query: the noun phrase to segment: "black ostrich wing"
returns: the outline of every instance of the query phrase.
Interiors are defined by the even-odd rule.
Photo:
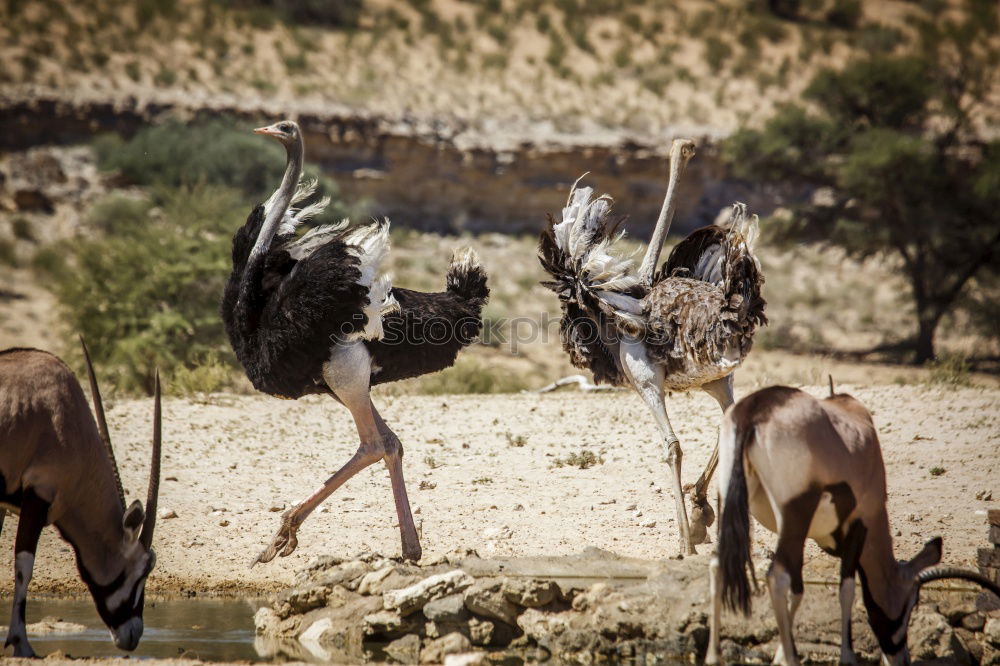
[[[360,259],[343,241],[333,240],[318,248],[308,256],[295,262],[278,285],[268,280],[272,290],[265,294],[265,302],[255,329],[237,352],[254,387],[269,394],[296,399],[306,394],[326,391],[322,376],[322,364],[328,359],[333,345],[362,330],[367,322],[364,309],[368,302],[368,288],[361,283]],[[287,269],[289,264],[277,255],[285,250],[272,251],[275,257],[268,262],[275,268]]]
[[[723,246],[726,240],[726,231],[718,226],[710,225],[695,230],[677,244],[671,251],[666,262],[653,280],[654,284],[663,279],[671,277],[685,277],[712,282],[721,279],[721,275],[712,275],[712,270],[723,255]]]

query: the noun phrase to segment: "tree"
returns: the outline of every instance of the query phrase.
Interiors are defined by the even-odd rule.
[[[858,258],[887,252],[899,256],[913,295],[917,333],[902,345],[913,350],[918,364],[934,357],[934,335],[943,316],[954,306],[973,277],[996,275],[1000,267],[1000,140],[987,138],[998,117],[996,99],[1000,56],[1000,27],[995,1],[968,0],[960,18],[911,18],[916,36],[905,53],[870,55],[850,62],[839,71],[825,70],[816,75],[803,96],[811,106],[785,105],[760,130],[744,129],[734,134],[724,145],[724,155],[738,176],[759,180],[812,186],[812,200],[794,206],[791,218],[776,222],[777,235],[788,239],[833,242]]]

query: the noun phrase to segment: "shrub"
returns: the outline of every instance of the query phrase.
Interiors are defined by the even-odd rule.
[[[311,25],[316,24],[345,29],[352,29],[357,27],[363,8],[363,0],[228,0],[232,5],[249,10],[253,13],[262,14],[261,9],[275,10],[285,21]]]
[[[527,388],[527,382],[512,372],[490,367],[476,360],[461,357],[454,366],[441,372],[421,378],[418,382],[416,392],[433,395],[452,394],[484,394],[516,392]]]
[[[712,36],[705,39],[705,57],[706,61],[713,73],[718,73],[732,53],[732,49],[728,44],[717,37]]]
[[[944,353],[937,358],[926,363],[926,367],[930,370],[929,382],[933,384],[942,384],[950,386],[967,386],[971,384],[969,373],[969,364],[964,355],[956,353]]]
[[[863,9],[861,0],[835,0],[833,6],[827,14],[826,19],[828,23],[836,27],[848,30],[852,30],[857,27],[863,15]]]
[[[169,383],[185,390],[214,390],[224,385],[221,368],[232,363],[217,306],[230,268],[228,255],[231,234],[244,220],[249,208],[237,191],[204,185],[191,188],[160,189],[148,200],[113,196],[96,204],[89,213],[90,224],[106,232],[87,239],[68,241],[52,249],[65,257],[64,261],[35,262],[36,269],[45,270],[71,332],[86,336],[97,362],[109,369],[115,380],[109,384],[128,392],[151,391],[154,369],[159,368]]]
[[[27,218],[21,217],[17,217],[12,220],[12,231],[15,238],[21,240],[32,242],[36,241],[32,228],[31,222]]]
[[[18,259],[15,247],[14,242],[8,239],[0,239],[0,265],[5,265],[13,267],[17,267],[20,263]]]
[[[557,467],[576,467],[580,469],[586,469],[599,464],[603,465],[605,461],[603,457],[585,449],[578,453],[572,452],[564,458],[556,458],[553,464]]]
[[[245,206],[264,200],[279,185],[285,165],[285,152],[276,141],[251,134],[249,123],[241,123],[242,130],[232,121],[213,120],[188,126],[175,121],[142,129],[128,141],[113,135],[100,136],[94,143],[100,169],[119,171],[128,183],[141,186],[189,187],[200,184],[238,189],[246,195]],[[337,188],[332,180],[319,174],[315,168],[306,167],[306,177],[320,179],[319,193],[337,200]],[[320,217],[319,222],[332,221],[344,216],[347,211],[334,204]]]

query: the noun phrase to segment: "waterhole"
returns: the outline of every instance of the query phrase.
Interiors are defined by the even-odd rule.
[[[138,648],[129,654],[114,647],[108,630],[100,619],[91,600],[70,600],[30,598],[27,607],[27,620],[29,625],[45,618],[55,618],[85,626],[85,630],[79,633],[50,635],[29,635],[29,641],[39,657],[58,651],[76,657],[109,657],[129,655],[134,658],[194,658],[209,661],[262,660],[255,649],[253,615],[263,601],[251,600],[197,600],[146,601],[144,613],[144,632]],[[6,625],[9,619],[10,599],[0,600],[0,624]]]

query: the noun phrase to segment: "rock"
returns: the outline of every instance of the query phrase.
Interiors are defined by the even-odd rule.
[[[429,621],[424,626],[424,634],[427,638],[432,639],[440,638],[454,632],[461,633],[468,636],[469,628],[467,621],[454,623],[450,622],[439,622]]]
[[[369,564],[359,560],[352,560],[338,565],[314,576],[313,579],[317,584],[330,587],[337,585],[341,585],[350,590],[357,590],[361,580],[372,568]]]
[[[961,626],[965,629],[975,632],[983,631],[985,623],[985,618],[983,614],[979,612],[975,612],[965,615],[961,620]]]
[[[749,647],[745,647],[729,639],[723,639],[720,644],[721,650],[722,663],[727,664],[770,664],[771,658],[761,650]]]
[[[991,617],[985,620],[983,628],[983,632],[987,641],[995,648],[1000,648],[1000,617]]]
[[[300,633],[298,637],[301,642],[313,642],[320,643],[325,633],[332,628],[332,621],[328,618],[323,618],[310,624],[305,630]]]
[[[444,659],[444,666],[487,666],[488,662],[486,658],[486,653],[482,652],[467,652],[469,653],[452,654],[446,655]]]
[[[397,611],[383,610],[367,615],[363,619],[365,636],[382,637],[390,639],[399,637],[419,629],[421,622],[414,616],[402,616]]]
[[[407,615],[421,609],[430,601],[462,591],[473,585],[474,579],[462,570],[458,569],[452,571],[432,576],[406,588],[388,591],[383,594],[383,602],[385,610],[398,610],[401,615]]]
[[[319,574],[333,568],[338,566],[344,562],[344,558],[330,555],[313,557],[305,564],[307,565],[295,571],[295,578],[296,582],[300,583],[309,581]]]
[[[394,570],[392,566],[388,566],[377,570],[366,573],[361,579],[357,589],[359,594],[367,595],[376,594],[380,583],[386,579]]]
[[[29,636],[47,636],[77,634],[86,631],[86,626],[77,623],[64,621],[60,618],[52,617],[46,617],[37,622],[27,624],[25,628]],[[4,631],[8,628],[4,627]]]
[[[918,608],[911,617],[908,638],[911,656],[914,660],[923,659],[947,659],[948,663],[963,664],[971,664],[971,658],[966,647],[949,624],[946,618],[939,613],[926,609]]]
[[[453,594],[443,598],[433,600],[427,603],[423,608],[423,613],[428,620],[439,623],[455,623],[465,621],[468,617],[468,612],[464,604],[464,598],[462,594]]]
[[[556,614],[545,613],[536,609],[527,609],[517,619],[517,626],[530,638],[536,641],[543,641],[549,636],[557,636],[563,633],[568,627],[568,619],[562,613]]]
[[[420,662],[425,664],[428,663],[443,663],[446,655],[459,654],[468,652],[471,647],[469,639],[460,633],[455,632],[429,642],[420,653]]]
[[[477,618],[470,618],[468,625],[470,642],[474,645],[481,646],[486,646],[490,644],[493,638],[494,630],[494,623],[488,620],[484,620]]]
[[[954,630],[958,638],[967,649],[970,655],[971,662],[975,664],[981,664],[985,648],[982,643],[978,641],[974,632],[959,627]]]
[[[415,664],[419,662],[421,641],[418,635],[412,633],[404,636],[387,644],[384,649],[386,653],[396,662],[407,664]]]
[[[482,534],[483,538],[487,540],[510,540],[513,536],[513,531],[507,526],[503,526],[499,527],[491,527],[484,530]]]
[[[512,603],[525,608],[534,608],[551,603],[559,594],[558,585],[553,581],[531,580],[508,578],[503,581],[501,589],[505,599]]]
[[[278,635],[281,618],[269,607],[261,607],[254,615],[255,634],[259,635]]]
[[[296,587],[286,591],[279,595],[275,608],[277,615],[282,619],[297,614],[302,614],[325,605],[330,591],[325,585],[308,585]]]
[[[178,514],[173,510],[164,509],[159,512],[159,518],[164,519],[174,519],[178,517]]]
[[[501,592],[501,582],[477,582],[464,591],[464,601],[466,608],[474,614],[501,621],[511,625],[517,625],[518,608],[506,599]]]

